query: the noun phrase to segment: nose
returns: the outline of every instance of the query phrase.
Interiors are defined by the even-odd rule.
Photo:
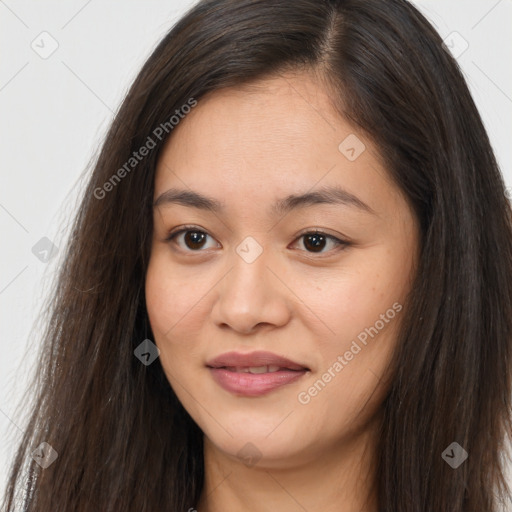
[[[212,319],[216,325],[222,328],[229,328],[241,334],[250,334],[261,328],[280,327],[289,322],[291,315],[291,309],[290,292],[276,265],[271,263],[267,249],[254,261],[249,263],[235,253],[232,260],[233,264],[231,268],[216,287],[218,295],[212,310]]]

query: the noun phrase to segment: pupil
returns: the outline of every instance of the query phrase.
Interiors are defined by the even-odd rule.
[[[185,240],[189,248],[199,248],[194,246],[197,244],[200,248],[202,242],[204,242],[205,234],[203,233],[192,231],[190,231],[185,234]],[[192,247],[190,245],[191,243]]]
[[[313,252],[320,252],[323,248],[325,244],[325,236],[320,234],[313,234],[311,235],[307,235],[305,241],[306,249],[309,243],[310,244],[311,244]]]

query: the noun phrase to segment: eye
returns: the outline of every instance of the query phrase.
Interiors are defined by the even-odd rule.
[[[181,229],[170,234],[166,239],[166,241],[173,241],[176,239],[180,240],[181,238],[185,243],[185,250],[189,249],[194,252],[199,252],[199,250],[204,248],[208,248],[205,244],[205,242],[210,235],[203,231],[193,226],[186,226]],[[183,249],[183,245],[179,247]]]
[[[201,249],[209,248],[205,242],[211,236],[204,231],[193,226],[186,226],[168,235],[165,241],[176,243],[182,249],[194,252],[201,252]],[[330,252],[324,250],[330,243],[334,250],[341,250],[350,244],[346,241],[337,238],[324,232],[315,230],[304,233],[295,240],[304,239],[303,245],[306,249],[306,252],[320,253]],[[185,247],[179,243],[180,240],[185,243]]]
[[[303,239],[303,246],[306,248],[307,252],[320,253],[330,252],[328,250],[323,252],[323,249],[331,243],[331,246],[334,246],[334,250],[341,250],[350,244],[348,242],[337,238],[321,231],[311,231],[302,234],[296,239],[299,240]]]

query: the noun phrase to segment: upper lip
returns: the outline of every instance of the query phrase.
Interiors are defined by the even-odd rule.
[[[229,367],[253,367],[273,365],[292,370],[310,370],[306,366],[270,352],[260,351],[248,353],[230,352],[222,354],[210,360],[206,363],[208,367],[216,368]]]

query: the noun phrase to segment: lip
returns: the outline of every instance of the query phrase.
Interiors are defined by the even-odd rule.
[[[206,365],[215,381],[225,390],[240,396],[259,396],[264,395],[280,387],[298,380],[310,370],[305,366],[273,353],[259,351],[246,354],[234,352],[225,353],[209,361]],[[280,366],[279,370],[274,372],[260,373],[255,374],[233,371],[233,367],[245,368],[259,366]]]
[[[211,368],[234,367],[249,367],[273,365],[292,370],[309,370],[309,368],[297,362],[292,361],[286,358],[270,352],[259,351],[248,353],[230,352],[222,354],[207,362],[206,365]]]

